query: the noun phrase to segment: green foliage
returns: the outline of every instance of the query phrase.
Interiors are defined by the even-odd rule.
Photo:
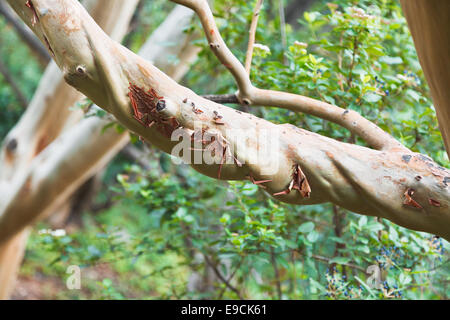
[[[26,44],[23,43],[15,32],[13,28],[8,25],[3,16],[0,16],[0,60],[5,66],[26,98],[30,101],[33,94],[39,82],[42,73],[42,69],[37,60],[30,51]],[[0,73],[0,139],[2,140],[19,119],[24,110],[20,104],[14,92]]]

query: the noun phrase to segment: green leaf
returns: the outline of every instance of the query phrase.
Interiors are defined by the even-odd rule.
[[[363,216],[359,219],[358,224],[359,228],[361,229],[366,225],[368,220],[367,217],[368,216]]]
[[[410,96],[414,101],[419,102],[421,97],[418,93],[413,90],[409,89],[406,92],[406,94]]]
[[[370,103],[374,103],[379,101],[382,97],[379,95],[372,92],[367,92],[363,97],[364,100]]]
[[[400,64],[404,63],[401,57],[396,57],[384,56],[379,58],[379,61],[385,63],[389,65]]]
[[[250,183],[246,183],[242,189],[241,193],[247,196],[253,196],[258,190],[258,186]]]
[[[224,224],[228,223],[230,219],[230,215],[228,214],[223,214],[221,218],[220,217],[220,222]]]
[[[307,239],[309,242],[314,243],[318,240],[319,236],[319,233],[314,230],[312,231],[308,234]]]
[[[313,222],[306,222],[299,226],[298,231],[298,232],[303,233],[309,233],[313,230],[315,226]]]
[[[316,294],[318,290],[320,294],[325,294],[327,291],[325,287],[323,286],[318,282],[311,278],[309,278],[311,286],[311,292],[314,294]]]
[[[182,219],[187,215],[187,209],[183,207],[181,207],[176,211],[175,215],[177,218]]]

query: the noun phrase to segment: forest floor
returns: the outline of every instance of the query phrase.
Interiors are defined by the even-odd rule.
[[[40,300],[69,299],[90,299],[94,298],[92,291],[85,287],[79,291],[78,290],[70,291],[67,287],[65,281],[59,277],[46,275],[37,271],[33,276],[25,275],[19,275],[11,299],[14,300]],[[103,278],[108,278],[115,282],[119,277],[118,273],[113,270],[108,264],[103,264],[83,270],[83,276],[84,276],[91,281],[97,281],[101,282]]]

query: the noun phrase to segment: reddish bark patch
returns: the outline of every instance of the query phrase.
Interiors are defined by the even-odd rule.
[[[294,172],[293,177],[294,182],[293,189],[295,189],[299,191],[304,198],[309,198],[311,193],[311,189],[308,181],[305,175],[298,164],[296,164],[294,168]]]
[[[293,189],[297,190],[302,196],[304,198],[310,198],[311,190],[309,183],[305,175],[301,169],[300,165],[296,164],[294,166],[294,171],[292,177],[292,179],[287,189],[278,193],[272,194],[275,196],[286,195],[290,193]]]
[[[441,207],[441,205],[439,201],[435,200],[430,198],[429,200],[429,204],[436,207]]]
[[[165,136],[170,137],[174,130],[175,130],[181,126],[175,118],[166,119],[159,113],[166,108],[166,103],[163,97],[159,96],[154,89],[151,89],[146,92],[144,89],[130,83],[129,90],[129,96],[133,110],[134,115],[133,116],[136,120],[144,126],[149,128],[155,125],[160,132]]]
[[[34,156],[36,156],[42,152],[48,145],[48,141],[47,136],[43,135],[39,140],[36,147],[35,151]]]
[[[28,177],[21,189],[20,192],[21,197],[24,197],[30,193],[32,186],[32,178],[30,177]]]
[[[39,18],[37,14],[36,10],[32,1],[30,0],[29,0],[25,3],[26,7],[28,7],[32,12],[33,14],[32,23],[33,28],[38,21],[39,23]]]
[[[219,125],[223,125],[226,123],[223,123],[222,118],[223,120],[223,116],[219,115],[217,111],[214,111],[214,115],[213,119],[215,124]]]

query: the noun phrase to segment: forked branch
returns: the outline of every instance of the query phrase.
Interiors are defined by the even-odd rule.
[[[363,117],[358,113],[352,110],[347,110],[330,104],[325,102],[299,95],[269,90],[264,90],[254,87],[249,78],[249,73],[226,45],[219,32],[207,0],[169,0],[179,4],[187,6],[196,12],[202,24],[211,49],[226,68],[231,72],[234,77],[239,90],[237,96],[240,102],[246,105],[278,107],[312,115],[338,124],[359,136],[375,149],[380,150],[398,149],[405,150],[407,149],[391,136],[372,122]],[[252,24],[252,29],[257,27],[253,23],[258,21],[254,20]]]
[[[450,239],[450,172],[423,155],[412,153],[375,125],[357,114],[310,98],[279,92],[261,90],[253,87],[243,66],[231,53],[221,39],[209,8],[204,0],[175,1],[193,7],[201,18],[212,47],[222,62],[228,64],[238,83],[240,97],[251,97],[249,101],[259,105],[281,106],[298,111],[305,111],[342,124],[363,137],[379,151],[341,142],[289,125],[279,125],[207,100],[175,82],[147,61],[108,38],[99,28],[80,4],[74,0],[32,0],[38,21],[32,28],[48,43],[55,55],[55,60],[63,71],[67,82],[85,94],[99,106],[111,113],[125,126],[164,151],[185,158],[200,156],[201,162],[190,162],[194,169],[210,177],[231,180],[249,180],[264,187],[266,192],[282,201],[297,204],[312,204],[330,202],[357,213],[385,218],[408,228],[430,232]],[[23,14],[23,0],[9,0],[23,19],[34,18]],[[179,153],[179,138],[187,138],[189,149]],[[208,162],[203,158],[209,149],[218,161]],[[70,15],[70,24],[63,22]]]

